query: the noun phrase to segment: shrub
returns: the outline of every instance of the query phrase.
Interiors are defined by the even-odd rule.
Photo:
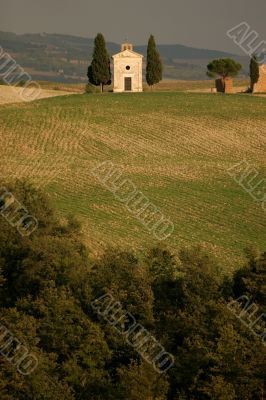
[[[85,92],[89,94],[90,93],[96,93],[100,92],[99,88],[98,88],[90,83],[89,83],[87,84],[86,84],[85,88]]]

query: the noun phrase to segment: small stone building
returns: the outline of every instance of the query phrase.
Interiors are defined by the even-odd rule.
[[[228,93],[234,93],[233,85],[233,81],[232,78],[228,77],[227,77],[223,79],[222,78],[216,79],[215,83],[216,85],[217,92]]]
[[[121,52],[112,56],[113,60],[113,75],[114,79],[113,90],[115,92],[143,92],[142,73],[143,55],[137,53],[133,51],[133,46],[129,43],[123,43],[121,47]]]
[[[266,93],[266,64],[264,64],[259,66],[259,79],[257,83],[253,85],[252,92],[255,93]]]

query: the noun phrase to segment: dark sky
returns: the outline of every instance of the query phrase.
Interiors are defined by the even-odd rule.
[[[135,44],[144,44],[149,34],[154,33],[157,43],[166,44],[177,43],[196,47],[230,51],[241,54],[241,50],[225,35],[227,30],[243,21],[247,22],[252,28],[258,32],[262,40],[266,40],[266,0],[93,0],[0,0],[0,30],[19,33],[34,32],[61,33],[72,34],[87,37],[94,37],[98,32],[102,32],[108,41],[120,42],[127,38]]]

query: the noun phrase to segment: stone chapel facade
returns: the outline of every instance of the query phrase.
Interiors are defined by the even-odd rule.
[[[113,90],[115,92],[143,92],[142,73],[143,55],[137,53],[133,51],[133,46],[129,43],[123,43],[121,47],[121,52],[112,56],[113,60],[113,75],[114,79]]]

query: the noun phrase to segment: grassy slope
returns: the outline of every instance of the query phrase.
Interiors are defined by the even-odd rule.
[[[111,243],[141,248],[153,243],[153,238],[91,174],[91,169],[101,161],[111,160],[122,168],[126,177],[130,178],[175,224],[175,231],[166,244],[177,248],[182,245],[201,242],[212,249],[231,268],[239,262],[242,250],[248,243],[254,242],[263,247],[265,243],[265,213],[227,174],[226,170],[233,164],[244,158],[250,160],[259,170],[263,178],[266,174],[265,148],[266,144],[265,124],[266,118],[266,99],[242,95],[229,96],[187,93],[145,93],[131,94],[76,95],[43,100],[28,104],[8,105],[0,107],[0,132],[1,136],[0,165],[1,176],[5,178],[12,176],[27,177],[50,193],[61,214],[74,213],[84,221],[84,232],[90,247],[94,250]]]

